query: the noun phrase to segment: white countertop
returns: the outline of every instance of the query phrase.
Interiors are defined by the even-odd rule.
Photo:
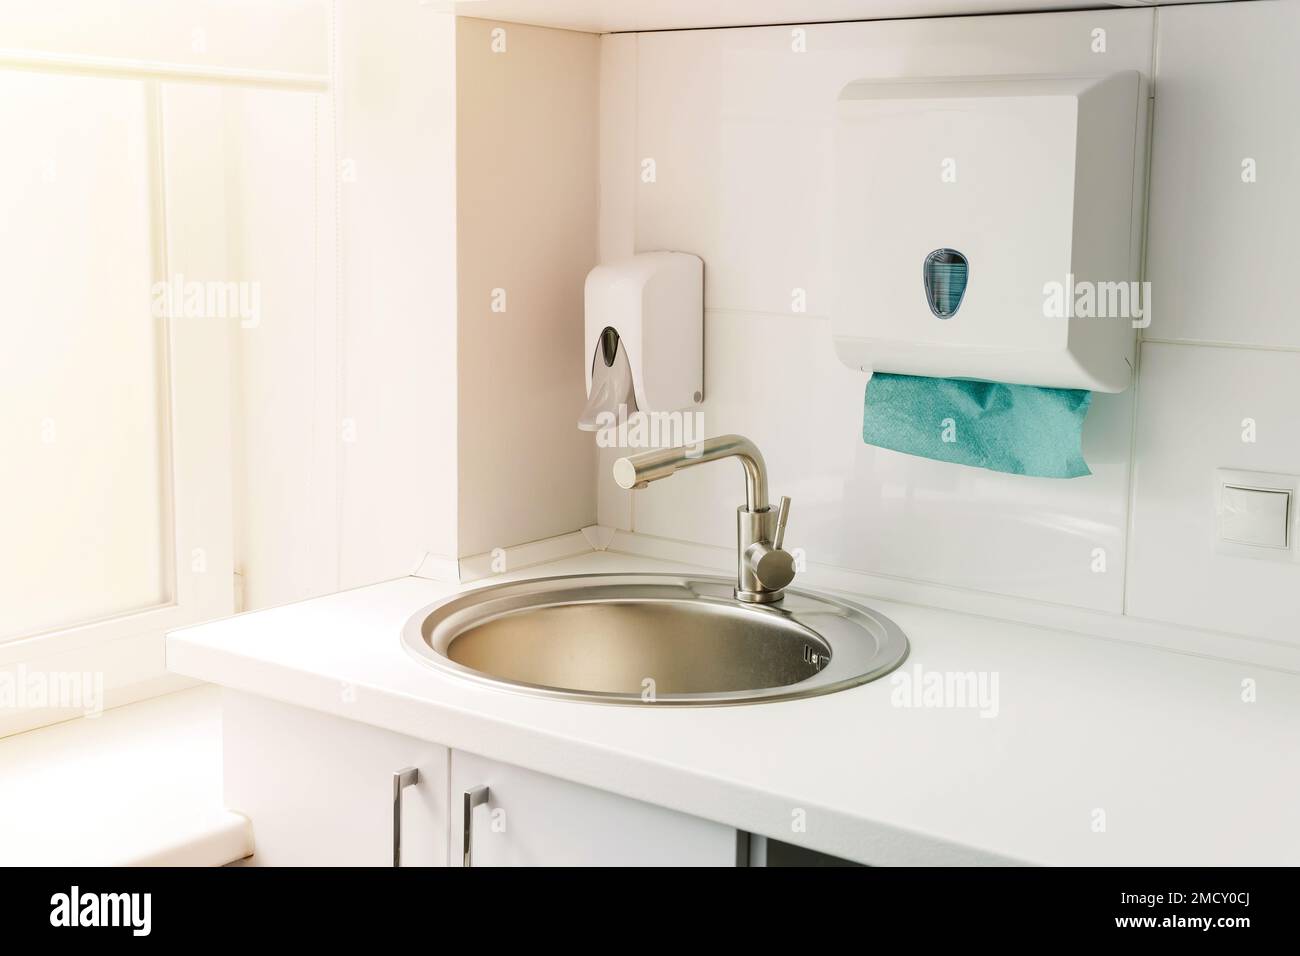
[[[978,709],[896,707],[898,686],[888,677],[839,693],[803,700],[733,707],[661,708],[561,702],[503,691],[446,675],[416,660],[400,645],[400,629],[411,614],[461,586],[407,578],[185,629],[168,636],[168,666],[171,671],[401,732],[851,859],[880,864],[1009,862],[1094,865],[1300,865],[1300,676],[1070,633],[849,595],[894,619],[908,635],[912,653],[900,670],[997,673],[997,716],[982,717]],[[602,551],[483,581],[589,572],[690,570],[680,566]],[[806,811],[806,832],[791,832],[796,809]],[[1254,680],[1256,702],[1243,702],[1243,680]],[[1095,831],[1098,810],[1104,811],[1104,833]]]

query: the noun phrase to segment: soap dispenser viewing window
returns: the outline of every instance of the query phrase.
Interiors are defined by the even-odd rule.
[[[926,256],[923,267],[923,284],[930,309],[935,316],[941,319],[951,318],[960,307],[966,290],[968,275],[968,263],[964,255],[952,249],[940,247]]]

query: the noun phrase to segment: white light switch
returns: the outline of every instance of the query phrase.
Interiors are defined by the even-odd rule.
[[[1300,560],[1297,545],[1297,509],[1300,505],[1300,478],[1290,475],[1221,469],[1215,472],[1216,551],[1241,557],[1286,561]]]
[[[1220,536],[1227,541],[1260,547],[1285,549],[1288,543],[1287,536],[1290,495],[1287,491],[1247,488],[1225,485],[1221,496]]]

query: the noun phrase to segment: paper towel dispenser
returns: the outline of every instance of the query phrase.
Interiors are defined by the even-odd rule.
[[[588,401],[577,422],[580,429],[593,431],[634,412],[670,412],[688,408],[703,402],[703,261],[697,256],[684,252],[658,251],[642,253],[594,267],[586,278],[584,293],[585,322],[584,355]]]
[[[1140,172],[1138,126],[1143,85],[1140,73],[1128,72],[1101,76],[991,77],[852,82],[838,100],[835,145],[835,200],[833,336],[841,361],[863,370],[1116,392],[1129,385],[1137,328],[1150,321],[1150,300],[1139,280]]]

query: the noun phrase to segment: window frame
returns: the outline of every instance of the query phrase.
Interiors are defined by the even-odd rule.
[[[15,683],[34,674],[93,674],[102,680],[94,707],[14,706],[0,710],[0,737],[175,689],[191,682],[167,675],[165,637],[168,631],[235,612],[232,483],[232,358],[234,329],[226,322],[160,317],[160,416],[164,471],[159,504],[163,513],[164,581],[170,602],[0,642],[0,671],[9,671]],[[156,77],[140,76],[146,98],[150,203],[150,234],[153,282],[166,281],[175,263],[199,261],[218,277],[224,267],[226,234],[221,197],[185,183],[187,154],[197,157],[210,150],[206,141],[164,134],[165,108],[162,84]],[[203,210],[186,210],[214,228],[178,232],[168,229],[168,213],[181,189],[190,205],[200,196]],[[75,575],[69,571],[68,587],[77,587]]]

